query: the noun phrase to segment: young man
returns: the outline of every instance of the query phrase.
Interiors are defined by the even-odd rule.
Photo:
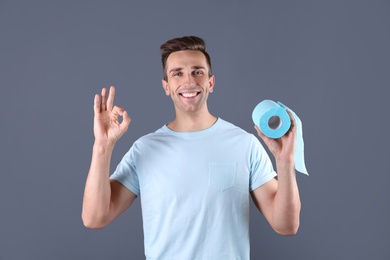
[[[299,227],[300,199],[294,170],[295,124],[291,114],[292,126],[287,135],[277,139],[266,138],[256,127],[258,135],[263,139],[275,158],[278,175],[278,179],[267,154],[256,137],[210,113],[207,106],[208,95],[213,92],[215,80],[212,74],[210,58],[206,51],[204,41],[198,37],[190,36],[170,40],[161,46],[164,75],[162,85],[166,95],[172,98],[176,114],[175,119],[154,132],[138,139],[123,158],[113,175],[109,176],[110,161],[114,145],[127,130],[131,119],[125,110],[114,105],[115,88],[111,87],[109,93],[104,88],[100,96],[96,94],[94,102],[94,130],[95,140],[90,170],[86,181],[82,217],[85,226],[96,229],[104,227],[130,206],[136,197],[141,196],[145,244],[145,256],[149,259],[249,259],[249,200],[250,194],[255,204],[276,232],[285,235],[294,235]],[[119,116],[123,117],[122,123],[117,120]]]

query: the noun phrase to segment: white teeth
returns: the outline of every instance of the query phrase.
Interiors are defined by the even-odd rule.
[[[193,97],[197,95],[197,93],[195,92],[191,93],[183,93],[181,94],[185,97]]]

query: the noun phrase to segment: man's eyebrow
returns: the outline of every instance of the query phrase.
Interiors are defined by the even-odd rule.
[[[178,67],[176,68],[171,68],[173,69],[169,70],[169,73],[176,72],[183,70],[183,69],[182,67]],[[202,69],[206,70],[206,68],[202,66],[193,66],[190,68],[195,69]]]
[[[201,66],[193,66],[192,69],[207,69],[205,67]]]
[[[169,73],[174,72],[180,71],[184,68],[179,67],[177,68],[172,68],[169,72]]]

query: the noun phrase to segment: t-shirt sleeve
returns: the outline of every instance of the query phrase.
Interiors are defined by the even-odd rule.
[[[121,161],[117,166],[115,172],[109,178],[117,181],[123,185],[131,191],[136,195],[139,196],[140,194],[140,190],[139,181],[136,169],[135,157],[135,150],[133,146],[124,156]]]
[[[251,192],[266,183],[272,179],[277,175],[274,169],[271,161],[267,153],[264,148],[256,137],[252,135],[250,147],[250,160],[251,166],[249,186]]]

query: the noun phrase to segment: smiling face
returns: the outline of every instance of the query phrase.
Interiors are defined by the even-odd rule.
[[[201,51],[184,50],[171,53],[167,59],[166,66],[167,80],[162,80],[163,87],[167,96],[171,96],[175,107],[176,113],[208,112],[207,105],[207,100],[209,93],[213,92],[214,82],[214,76],[209,76],[209,67],[206,58]]]

